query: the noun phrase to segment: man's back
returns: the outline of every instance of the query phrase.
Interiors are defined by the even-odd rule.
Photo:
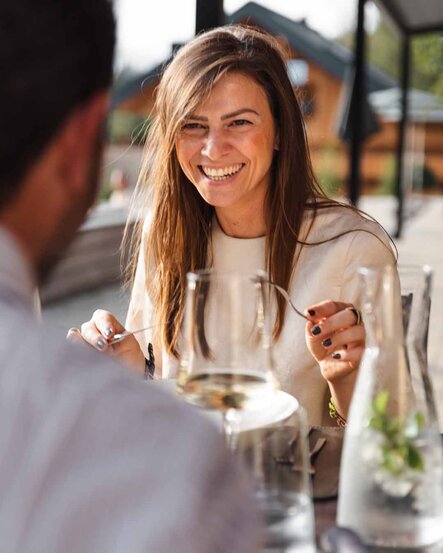
[[[98,188],[103,134],[113,73],[115,25],[111,0],[1,0],[0,5],[0,439],[0,553],[167,553],[256,552],[254,514],[241,474],[225,450],[222,439],[205,419],[190,407],[152,385],[130,377],[107,356],[73,345],[37,323],[32,314],[34,288],[43,282],[65,250],[92,205]]]
[[[151,384],[144,384],[127,376],[116,366],[94,352],[66,343],[43,327],[37,328],[27,313],[2,300],[0,290],[0,355],[3,361],[0,372],[0,550],[10,553],[45,552],[202,552],[240,552],[254,551],[255,522],[254,511],[247,499],[247,491],[235,465],[231,462],[215,429],[195,411]]]

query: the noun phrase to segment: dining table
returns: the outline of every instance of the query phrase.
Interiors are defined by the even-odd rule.
[[[308,436],[310,451],[314,450],[319,438],[324,438],[324,445],[316,455],[310,460],[314,469],[312,477],[312,491],[314,510],[316,547],[319,553],[330,553],[323,546],[323,537],[328,529],[336,526],[339,487],[340,465],[343,442],[346,428],[335,426],[309,426]],[[443,541],[431,546],[420,548],[387,548],[366,546],[368,552],[373,553],[443,553]],[[266,421],[260,421],[264,424],[269,422],[268,418],[284,417],[286,408],[290,412],[293,407],[294,398],[290,397],[291,401],[287,403],[289,395],[281,392],[281,399],[285,400],[278,408],[275,412],[267,410]],[[243,413],[243,430],[259,425],[256,412],[252,418],[247,413]],[[175,380],[150,380],[155,385],[161,385],[163,389],[175,394]],[[220,413],[204,411],[206,416],[212,420],[217,426],[221,427]],[[353,553],[351,549],[337,553]],[[443,434],[441,434],[442,444],[443,448]]]

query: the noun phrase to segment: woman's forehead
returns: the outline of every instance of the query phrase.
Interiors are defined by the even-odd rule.
[[[225,114],[232,113],[245,109],[251,110],[256,112],[262,114],[270,109],[268,99],[265,91],[262,86],[258,84],[256,80],[250,76],[246,74],[238,72],[230,72],[220,77],[202,100],[197,103],[196,107],[192,112],[192,116],[206,116],[207,113],[217,113],[221,116]]]

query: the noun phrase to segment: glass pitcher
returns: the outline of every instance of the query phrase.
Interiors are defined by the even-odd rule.
[[[414,390],[425,395],[424,399],[429,407],[430,422],[438,426],[437,410],[430,377],[428,370],[427,349],[431,302],[431,292],[433,271],[429,265],[400,265],[398,269],[400,278],[403,309],[403,315],[406,347],[408,358],[408,362]]]
[[[342,455],[337,521],[339,526],[349,527],[358,533],[366,543],[378,546],[397,548],[420,547],[436,543],[443,538],[443,521],[442,452],[440,438],[435,418],[435,406],[432,392],[417,363],[409,363],[403,331],[400,289],[396,269],[392,267],[381,269],[364,268],[360,270],[363,296],[363,314],[367,334],[365,351],[362,360],[351,406]]]

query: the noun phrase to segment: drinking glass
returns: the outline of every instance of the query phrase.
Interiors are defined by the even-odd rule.
[[[284,418],[278,418],[254,429],[245,431],[240,430],[238,434],[236,452],[241,458],[252,478],[259,510],[263,515],[265,526],[265,553],[315,553],[314,538],[314,521],[310,477],[308,472],[310,467],[309,460],[306,417],[304,412],[295,398],[291,397],[291,409]],[[278,395],[284,395],[281,391]]]
[[[269,300],[270,292],[266,274],[219,273],[212,270],[203,270],[187,274],[187,284],[183,344],[177,381],[177,389],[188,401],[201,407],[221,411],[224,416],[225,430],[227,434],[235,432],[235,412],[240,409],[250,408],[258,404],[278,387],[273,374],[273,367],[270,325]]]

